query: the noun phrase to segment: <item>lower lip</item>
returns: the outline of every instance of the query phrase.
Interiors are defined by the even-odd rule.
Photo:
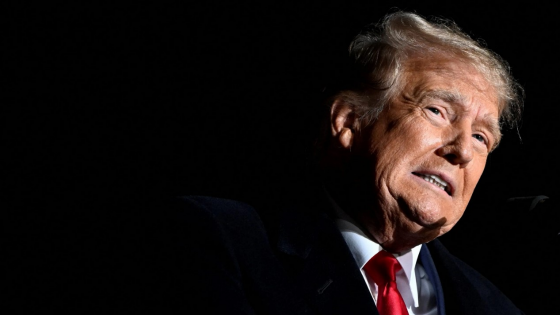
[[[436,190],[440,193],[447,197],[451,197],[449,194],[438,186],[429,182],[418,176],[414,174],[411,175],[417,180],[422,182],[432,188]]]

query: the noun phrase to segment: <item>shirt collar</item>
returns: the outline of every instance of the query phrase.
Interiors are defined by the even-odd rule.
[[[383,249],[380,245],[368,237],[364,231],[359,226],[349,215],[342,210],[326,190],[325,191],[326,195],[333,207],[335,218],[335,222],[347,244],[356,262],[360,269],[376,254]],[[415,268],[422,245],[418,245],[410,250],[399,254],[393,254],[399,262],[408,280],[415,306],[418,307],[419,303]]]
[[[377,253],[382,250],[381,246],[366,236],[364,232],[354,223],[350,221],[341,218],[337,218],[335,222],[351,251],[357,264],[361,268]],[[418,245],[410,250],[400,254],[393,254],[397,259],[401,265],[403,270],[406,275],[409,282],[415,283],[416,282],[414,270],[417,262],[421,247],[421,245]]]

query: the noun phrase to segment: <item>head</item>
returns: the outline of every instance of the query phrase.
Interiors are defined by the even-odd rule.
[[[358,35],[350,45],[350,55],[353,61],[353,69],[329,99],[328,140],[321,160],[327,186],[337,201],[379,244],[395,253],[429,241],[449,231],[462,216],[485,167],[488,156],[500,143],[502,126],[514,127],[520,114],[522,90],[511,76],[506,62],[461,31],[454,23],[441,20],[430,22],[412,13],[397,12],[386,16],[382,22]]]

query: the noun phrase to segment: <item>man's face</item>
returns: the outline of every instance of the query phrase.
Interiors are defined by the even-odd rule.
[[[376,121],[368,126],[364,126],[354,135],[352,149],[355,153],[353,176],[356,180],[354,187],[360,187],[355,192],[361,205],[354,215],[385,248],[395,251],[401,251],[431,240],[449,231],[462,216],[484,169],[488,155],[500,138],[498,121],[499,115],[497,96],[495,91],[475,69],[457,61],[447,60],[416,60],[408,63],[402,92],[391,101]]]

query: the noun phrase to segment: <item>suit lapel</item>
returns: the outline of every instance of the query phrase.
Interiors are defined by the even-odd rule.
[[[282,221],[279,231],[277,247],[287,268],[292,276],[293,283],[298,295],[303,297],[312,312],[323,315],[336,314],[374,315],[378,314],[373,300],[353,257],[344,240],[334,223],[325,213],[321,212],[310,214],[308,209],[293,209],[296,211],[289,211]]]
[[[438,315],[446,315],[444,298],[442,285],[434,263],[430,254],[428,247],[424,243],[421,248],[419,256],[420,262],[422,266],[426,272],[435,291],[438,313]]]

